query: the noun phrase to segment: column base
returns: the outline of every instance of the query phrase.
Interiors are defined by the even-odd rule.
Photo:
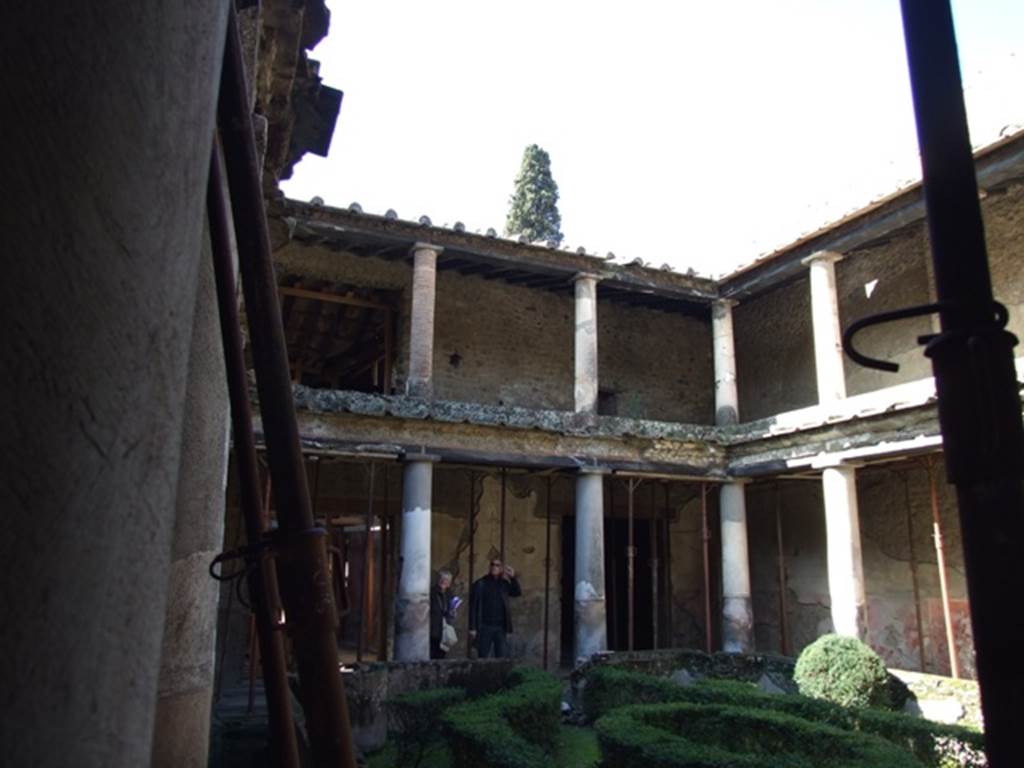
[[[395,628],[394,655],[396,661],[417,661],[429,659],[429,625],[430,603],[429,595],[399,596],[396,601],[395,614]]]
[[[575,623],[575,654],[577,661],[588,658],[593,654],[607,650],[607,629],[606,602],[604,598],[595,599],[576,599],[574,615]]]
[[[724,651],[734,653],[750,653],[754,651],[753,618],[752,601],[750,597],[738,596],[723,598],[722,615],[722,643]]]

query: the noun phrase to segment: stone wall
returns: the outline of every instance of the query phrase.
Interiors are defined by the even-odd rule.
[[[927,475],[921,466],[909,465],[893,465],[895,470],[867,468],[858,471],[858,492],[870,643],[890,667],[950,674],[935,553],[932,541],[932,519]],[[820,481],[759,482],[748,487],[748,521],[757,649],[767,652],[782,652],[775,513],[781,511],[786,574],[789,644],[785,651],[795,656],[815,638],[832,630],[825,552],[825,524]],[[937,477],[948,581],[962,676],[974,676],[973,650],[967,606],[958,520],[954,498],[938,468]],[[908,499],[913,536],[908,538]],[[919,596],[915,605],[914,588],[915,571]]]

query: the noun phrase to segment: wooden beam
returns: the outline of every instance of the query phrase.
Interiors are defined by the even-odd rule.
[[[316,301],[329,302],[379,310],[391,310],[389,306],[383,303],[352,296],[348,296],[305,289],[286,287],[279,287],[278,291],[280,295],[307,299]]]

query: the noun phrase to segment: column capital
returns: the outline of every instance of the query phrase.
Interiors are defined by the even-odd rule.
[[[723,488],[728,485],[734,485],[745,486],[752,483],[754,479],[747,477],[735,477],[729,476],[725,482],[719,483],[719,487]]]
[[[421,251],[432,251],[435,256],[439,256],[444,251],[444,247],[435,245],[425,242],[415,242],[410,249],[410,254],[414,256]]]
[[[832,251],[817,251],[801,260],[801,263],[806,266],[810,266],[815,263],[837,263],[845,258],[845,254]]]
[[[840,456],[825,454],[821,454],[812,460],[811,465],[811,469],[856,469],[864,466],[864,461],[845,459]]]
[[[588,279],[598,283],[602,278],[602,276],[596,273],[586,272],[579,272],[574,275],[571,279],[574,283],[580,280]]]
[[[418,462],[433,463],[441,462],[441,458],[439,455],[422,452],[420,453],[406,453],[402,458],[403,463],[414,463]]]
[[[581,466],[577,469],[579,475],[606,475],[610,474],[609,468],[603,466],[591,465],[586,466]]]
[[[740,301],[733,299],[723,297],[714,299],[711,304],[714,309],[720,308],[724,310],[730,310],[739,305]]]

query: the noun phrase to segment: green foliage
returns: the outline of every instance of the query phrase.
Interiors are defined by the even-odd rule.
[[[437,742],[442,735],[440,722],[441,716],[448,708],[466,700],[466,691],[456,688],[438,688],[407,693],[396,697],[387,703],[387,707],[392,729],[396,736],[399,765],[418,767],[429,747]]]
[[[494,768],[538,768],[551,765],[558,744],[560,729],[561,683],[552,676],[536,669],[518,668],[511,672],[506,691],[450,708],[440,719],[454,758],[455,768],[478,768],[485,765]]]
[[[650,704],[622,707],[601,718],[595,725],[606,766],[620,768],[771,768],[807,768],[834,763],[845,768],[920,768],[921,764],[910,754],[891,743],[871,734],[854,732],[763,709],[680,702],[667,704]]]
[[[558,188],[551,174],[549,154],[534,143],[525,148],[520,171],[515,180],[515,189],[510,201],[510,207],[505,228],[506,234],[523,234],[533,241],[543,241],[552,240],[560,244],[563,238],[560,228],[561,221],[557,205],[559,197]]]
[[[923,764],[932,768],[944,768],[948,765],[977,765],[983,754],[983,736],[966,728],[944,725],[898,713],[869,708],[847,708],[829,702],[796,695],[775,695],[766,693],[749,684],[726,680],[704,680],[692,686],[683,687],[665,679],[605,666],[588,674],[584,696],[584,712],[590,722],[622,707],[644,703],[675,702],[775,711],[793,717],[846,730],[873,734],[909,751]]]
[[[880,657],[866,644],[855,638],[829,634],[821,637],[803,650],[797,661],[794,678],[801,694],[814,698],[823,699],[848,707],[888,707],[892,704],[887,671]]]

